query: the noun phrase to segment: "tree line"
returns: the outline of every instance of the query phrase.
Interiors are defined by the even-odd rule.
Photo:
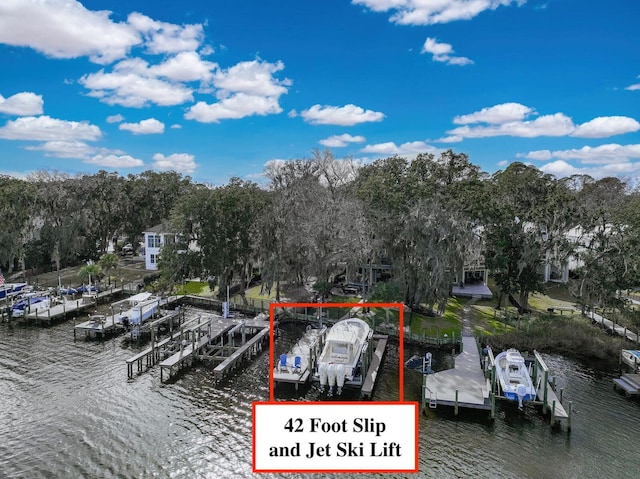
[[[559,179],[518,161],[491,175],[471,163],[467,155],[449,150],[437,156],[424,153],[411,160],[395,156],[365,164],[352,159],[335,159],[329,151],[315,150],[311,157],[270,164],[265,170],[266,186],[234,178],[221,187],[202,184],[173,172],[146,172],[125,177],[103,171],[75,177],[43,171],[24,179],[0,177],[0,264],[4,270],[48,266],[57,268],[100,257],[111,237],[122,235],[132,240],[139,239],[144,230],[166,220],[180,240],[164,248],[159,261],[165,283],[178,282],[186,276],[215,277],[222,293],[230,284],[239,287],[241,295],[253,276],[260,275],[263,286],[279,294],[282,284],[301,283],[313,278],[320,284],[330,283],[341,273],[354,280],[359,270],[366,282],[367,265],[390,264],[392,280],[377,291],[388,300],[400,300],[413,309],[443,310],[455,279],[465,262],[481,252],[500,292],[500,303],[510,295],[526,310],[529,294],[545,291],[540,269],[548,262],[559,268],[571,258],[578,261],[569,286],[582,307],[617,305],[621,301],[618,292],[638,285],[640,273],[640,193],[618,178],[595,179],[581,174]]]

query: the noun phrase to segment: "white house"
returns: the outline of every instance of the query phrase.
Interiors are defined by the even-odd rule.
[[[166,224],[165,223],[155,226],[144,232],[145,256],[145,268],[148,270],[158,270],[158,262],[161,250],[166,245],[175,243],[176,239],[178,235],[174,232],[170,232],[171,228]]]

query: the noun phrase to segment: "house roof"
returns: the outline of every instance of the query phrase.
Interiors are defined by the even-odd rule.
[[[145,230],[143,233],[165,233],[174,232],[173,229],[168,222],[164,222],[162,223]]]

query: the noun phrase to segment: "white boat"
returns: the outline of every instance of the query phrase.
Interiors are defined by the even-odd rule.
[[[120,308],[120,311],[115,314],[115,322],[119,322],[125,326],[134,325],[139,325],[143,323],[158,311],[160,302],[160,298],[148,292],[143,292],[130,297],[126,299],[113,304],[112,309]]]
[[[303,336],[291,349],[288,353],[281,354],[274,369],[274,380],[276,383],[281,382],[286,382],[298,384],[306,382],[314,370],[318,358],[322,351],[327,330],[326,326],[319,328],[314,328],[309,325],[306,330]]]
[[[536,397],[536,390],[532,382],[530,374],[524,359],[517,349],[509,349],[498,354],[495,358],[496,372],[502,392],[503,396],[510,400],[517,401],[519,408],[523,408],[523,402],[528,401],[533,401]]]
[[[3,299],[7,297],[11,297],[12,293],[17,293],[26,289],[28,283],[4,283],[0,285],[0,299]]]
[[[49,295],[36,294],[32,293],[28,293],[25,297],[13,304],[12,309],[12,317],[24,317],[29,314],[37,312],[42,312],[48,310],[51,305],[51,299]]]
[[[635,372],[640,370],[640,350],[629,350],[625,349],[621,351],[621,360],[631,368]]]
[[[320,391],[324,391],[325,386],[329,386],[328,396],[332,396],[334,387],[337,387],[337,394],[340,395],[345,385],[362,386],[368,367],[370,352],[368,348],[373,332],[365,321],[355,318],[348,318],[336,323],[327,334],[323,350],[318,361],[317,373],[320,384]]]

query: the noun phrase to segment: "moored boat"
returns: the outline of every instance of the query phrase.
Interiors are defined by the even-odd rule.
[[[328,384],[328,396],[332,395],[335,387],[339,396],[342,392],[343,387],[348,386],[361,387],[368,368],[371,352],[368,348],[373,332],[365,321],[355,318],[348,318],[336,323],[327,334],[324,347],[318,361],[317,372],[321,393]]]
[[[119,322],[126,326],[133,325],[139,325],[143,323],[157,312],[159,308],[160,299],[148,292],[143,292],[130,297],[126,299],[113,304],[121,309],[115,316],[116,322]]]
[[[327,330],[326,326],[315,328],[309,325],[306,330],[303,336],[291,349],[288,353],[281,354],[274,369],[274,382],[286,382],[298,384],[306,382],[315,369],[317,359],[322,351]]]
[[[12,317],[24,317],[30,313],[46,311],[51,307],[51,298],[47,295],[41,295],[30,293],[28,295],[13,304],[12,309]]]
[[[536,390],[531,379],[531,376],[524,359],[517,349],[509,349],[498,354],[495,358],[496,372],[500,387],[503,396],[510,400],[518,402],[519,409],[523,407],[523,402],[535,400],[536,396]]]

